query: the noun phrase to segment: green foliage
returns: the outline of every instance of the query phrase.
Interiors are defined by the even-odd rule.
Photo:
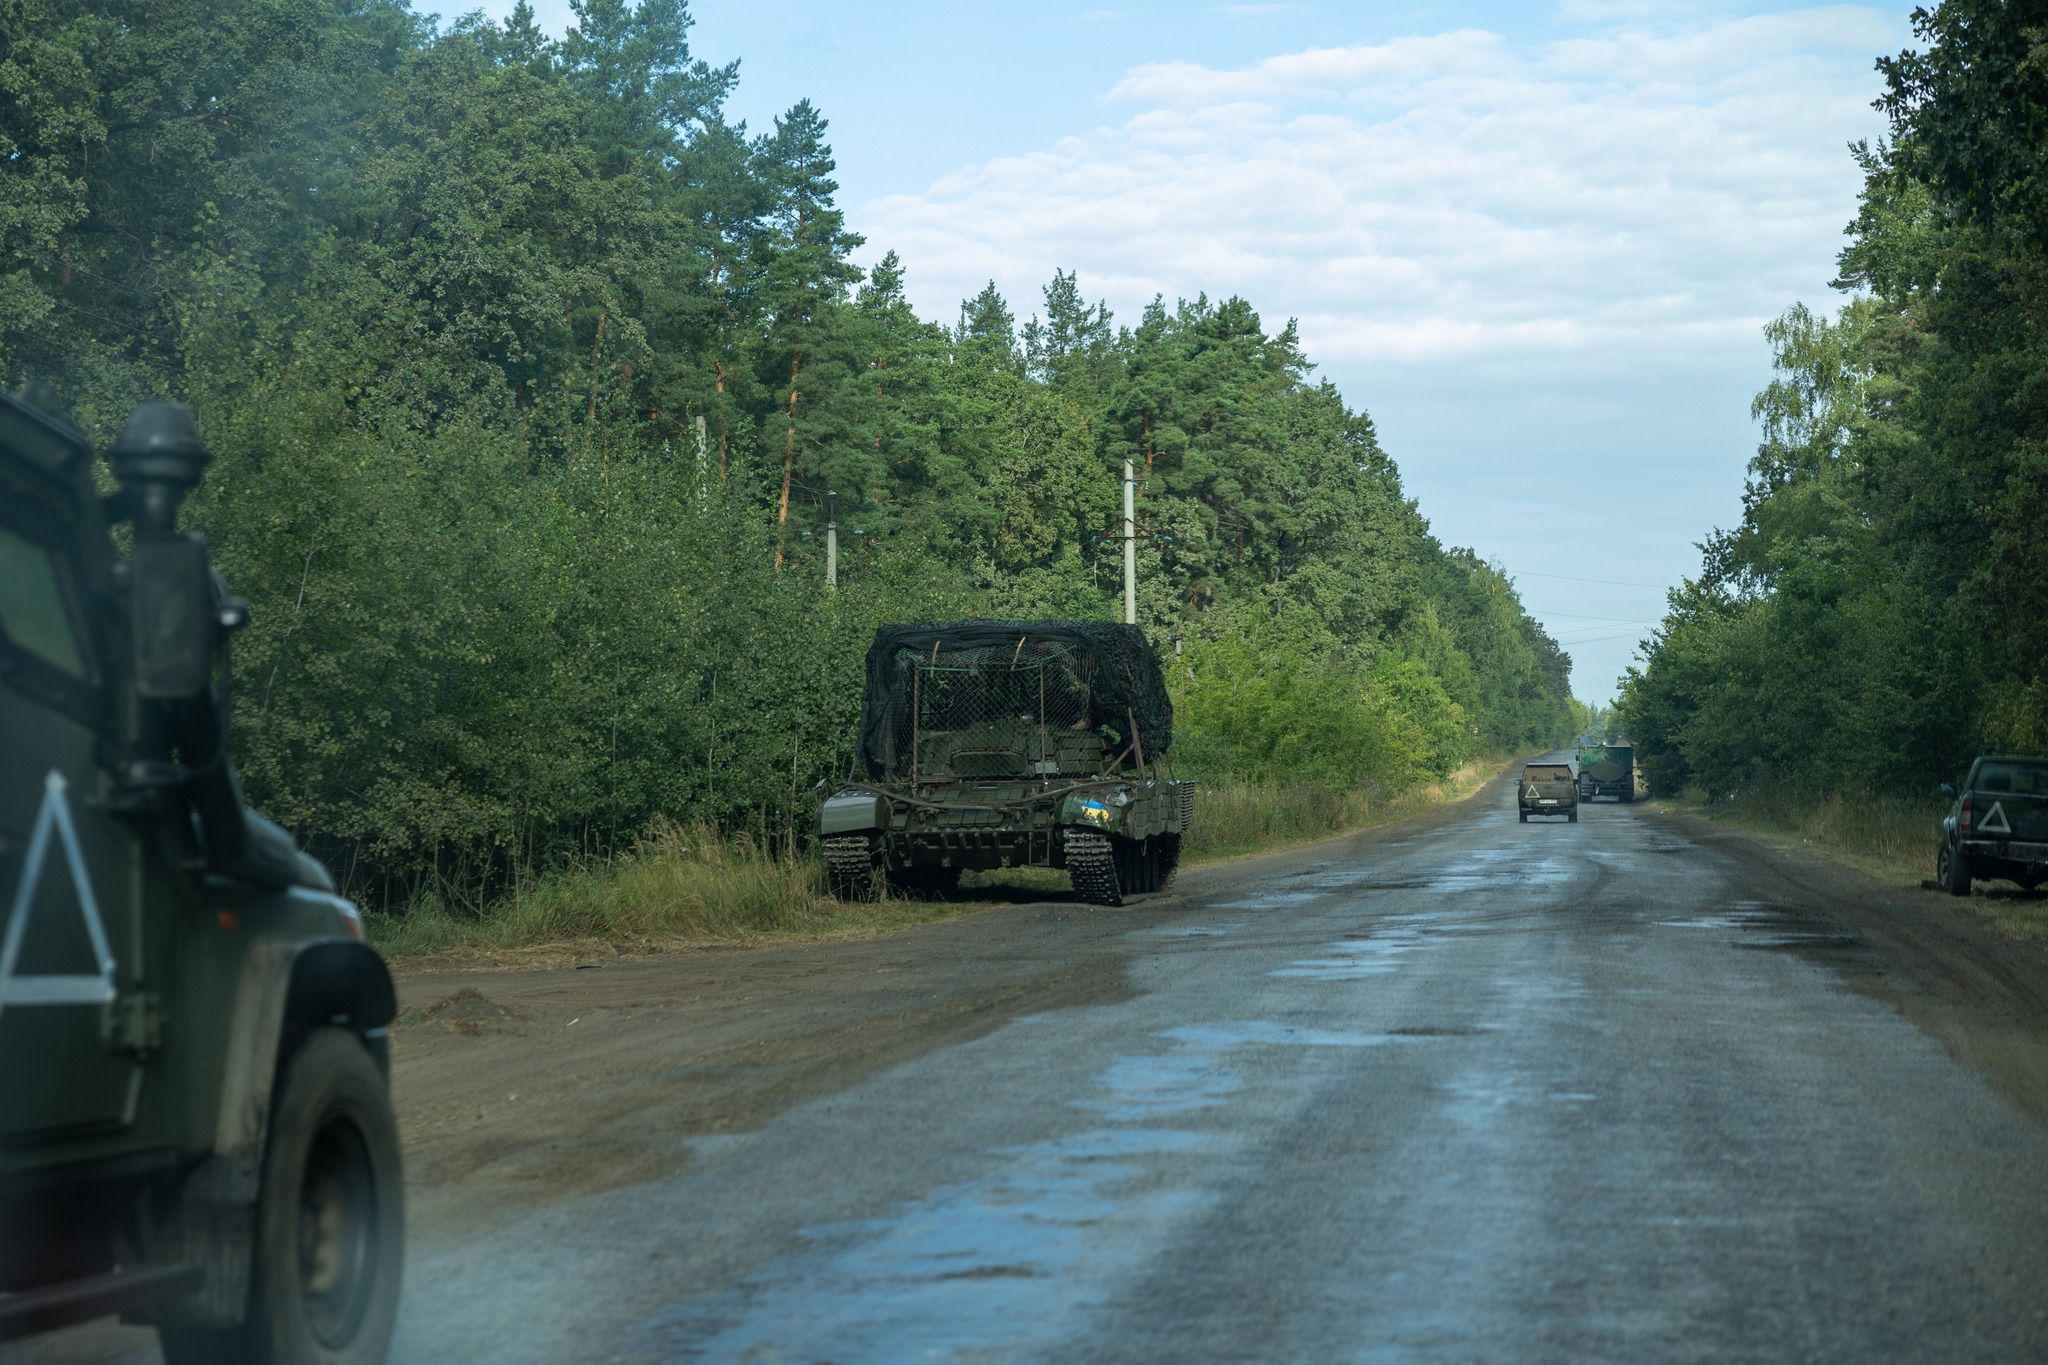
[[[1837,284],[1864,291],[1830,320],[1797,305],[1766,329],[1777,375],[1753,405],[1765,437],[1751,465],[1742,525],[1710,539],[1700,580],[1676,590],[1644,665],[1626,678],[1620,710],[1651,785],[1664,791],[1691,781],[1718,798],[1752,789],[1867,790],[1921,796],[1987,746],[2037,746],[2048,736],[2048,263],[2043,164],[2048,98],[2043,26],[2023,6],[1954,0],[1915,14],[1915,31],[1934,46],[1883,61],[1893,142],[1852,149],[1867,181]]]
[[[241,763],[253,797],[333,860],[354,887],[453,905],[612,857],[663,821],[700,822],[784,851],[810,826],[810,788],[848,765],[866,642],[878,622],[969,615],[1109,617],[1121,597],[1121,462],[1139,470],[1140,620],[1162,646],[1182,638],[1183,764],[1214,775],[1390,794],[1440,779],[1476,752],[1560,741],[1571,727],[1565,660],[1493,567],[1435,543],[1366,416],[1311,376],[1291,323],[1271,332],[1247,300],[1156,302],[1126,328],[1060,270],[1023,326],[993,284],[964,304],[956,329],[916,318],[894,252],[863,278],[840,210],[825,116],[804,99],[757,136],[725,118],[738,68],[697,59],[684,0],[577,0],[572,33],[550,40],[523,4],[502,24],[472,14],[441,30],[399,1],[0,0],[0,381],[49,378],[103,439],[137,398],[170,393],[194,403],[218,461],[192,512],[254,614],[235,668]],[[821,592],[828,497],[837,494],[840,589]]]

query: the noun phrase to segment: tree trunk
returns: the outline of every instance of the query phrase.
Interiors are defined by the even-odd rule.
[[[726,372],[722,358],[715,358],[714,362],[716,381],[718,432],[718,466],[721,485],[726,481],[728,474],[728,429],[726,403]]]
[[[586,408],[586,427],[583,457],[587,459],[595,432],[595,408],[598,373],[597,367],[608,317],[607,311],[600,310],[590,357],[590,375]],[[608,467],[605,474],[608,480]]]
[[[800,351],[792,351],[790,373],[790,386],[786,425],[785,461],[783,466],[778,514],[774,568],[779,573],[784,563],[784,541],[792,484],[800,360]]]

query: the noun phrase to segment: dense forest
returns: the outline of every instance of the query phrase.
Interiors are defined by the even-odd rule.
[[[1619,711],[1655,787],[1697,786],[1716,796],[1762,787],[1929,793],[1985,747],[2048,748],[2048,23],[2040,6],[1952,0],[1913,15],[1918,48],[1879,61],[1891,138],[1851,149],[1867,178],[1835,284],[1852,295],[1831,317],[1795,305],[1766,329],[1777,376],[1753,403],[1764,439],[1749,469],[1741,524],[1708,540],[1701,576],[1670,594],[1669,613],[1625,683]]]
[[[806,100],[758,132],[725,117],[739,69],[693,58],[684,0],[582,0],[565,38],[544,35],[524,6],[502,25],[473,15],[441,29],[399,0],[8,0],[0,6],[0,380],[45,380],[78,423],[105,440],[137,399],[174,396],[196,407],[217,459],[193,515],[255,618],[237,646],[235,699],[244,774],[257,802],[325,851],[359,888],[399,891],[430,874],[454,883],[622,846],[658,816],[789,833],[806,824],[812,784],[848,763],[864,646],[876,622],[970,615],[1114,617],[1120,609],[1120,463],[1138,467],[1140,621],[1174,663],[1182,769],[1217,778],[1297,778],[1399,791],[1486,753],[1559,741],[1572,725],[1565,654],[1528,616],[1500,570],[1434,540],[1366,416],[1314,375],[1290,325],[1271,329],[1245,299],[1160,301],[1122,322],[1060,270],[1024,319],[991,285],[943,323],[915,316],[893,252],[863,270],[840,207],[826,117]],[[837,493],[840,587],[824,591],[821,540],[829,493]]]

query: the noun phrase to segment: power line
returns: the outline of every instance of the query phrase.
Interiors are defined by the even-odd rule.
[[[1519,570],[1510,568],[1505,571],[1514,575],[1613,586],[1630,586],[1663,590],[1669,590],[1670,584],[1654,584],[1625,580],[1614,580],[1578,577]]]
[[[1561,611],[1546,610],[1525,604],[1525,610],[1532,615],[1545,618],[1556,617],[1599,623],[1622,625],[1634,625],[1647,623],[1661,618],[1616,618]]]
[[[1559,641],[1559,645],[1564,645],[1569,648],[1573,645],[1598,645],[1604,641],[1627,641],[1629,634],[1634,634],[1634,630],[1621,630],[1615,634],[1594,634],[1581,641]]]

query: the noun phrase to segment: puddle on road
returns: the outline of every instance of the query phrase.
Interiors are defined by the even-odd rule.
[[[1574,866],[1572,860],[1559,856],[1530,857],[1525,847],[1503,846],[1477,850],[1467,856],[1466,865],[1437,874],[1425,883],[1426,889],[1448,894],[1495,889],[1507,883],[1519,888],[1551,887],[1583,880],[1584,871]]]
[[[1299,960],[1267,972],[1271,977],[1339,981],[1357,980],[1397,971],[1398,959],[1425,945],[1423,935],[1413,930],[1396,930],[1389,933],[1361,940],[1338,941],[1324,948],[1322,957]]]
[[[1207,1054],[1253,1046],[1361,1047],[1385,1045],[1400,1033],[1341,1031],[1306,1028],[1269,1021],[1245,1021],[1216,1025],[1190,1025],[1166,1031],[1160,1037],[1189,1044]]]
[[[1366,929],[1350,933],[1317,949],[1319,956],[1296,960],[1267,972],[1268,976],[1285,979],[1303,979],[1330,982],[1352,981],[1389,974],[1399,969],[1403,957],[1429,945],[1431,938],[1442,934],[1471,932],[1487,926],[1468,924],[1449,911],[1439,909],[1386,917]]]
[[[1413,1045],[1466,1034],[1460,1026],[1427,1024],[1381,1033],[1305,1028],[1267,1019],[1182,1026],[1155,1035],[1166,1050],[1119,1056],[1095,1076],[1095,1094],[1070,1104],[1097,1121],[1081,1131],[1023,1145],[989,1149],[998,1167],[985,1177],[941,1187],[877,1217],[803,1229],[801,1249],[770,1263],[734,1290],[665,1310],[643,1323],[639,1338],[649,1353],[666,1359],[893,1361],[912,1340],[925,1358],[1027,1358],[1070,1340],[1124,1279],[1141,1271],[1157,1245],[1207,1206],[1207,1163],[1228,1156],[1243,1139],[1185,1124],[1189,1115],[1222,1103],[1263,1071],[1258,1054],[1277,1048],[1342,1049]]]
[[[1862,936],[1831,917],[1795,904],[1750,900],[1733,902],[1724,912],[1654,922],[1663,927],[1733,931],[1746,936],[1729,940],[1731,946],[1748,949],[1821,950],[1853,950],[1868,946]]]
[[[1258,894],[1237,900],[1215,903],[1214,908],[1224,910],[1268,910],[1286,905],[1318,899],[1323,893],[1305,890],[1277,890]]]

